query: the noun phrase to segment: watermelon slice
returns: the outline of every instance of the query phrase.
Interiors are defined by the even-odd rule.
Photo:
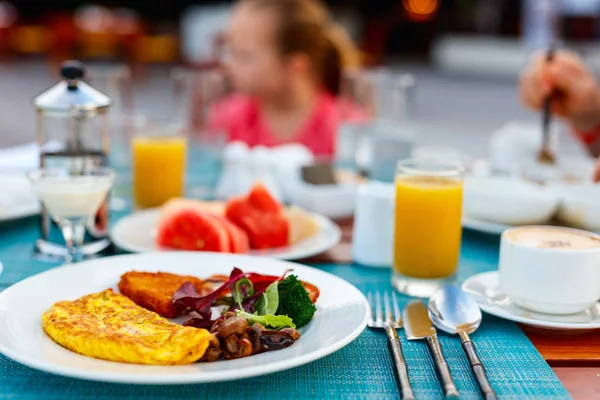
[[[160,246],[184,250],[197,251],[229,252],[231,248],[229,233],[223,222],[215,215],[207,211],[202,211],[184,208],[170,214],[162,219],[158,227],[157,244]]]
[[[249,203],[255,208],[264,212],[271,213],[276,213],[281,212],[283,208],[281,204],[274,198],[271,195],[265,186],[259,183],[255,184],[247,197]]]
[[[225,211],[226,218],[245,231],[248,236],[251,249],[266,249],[286,246],[289,242],[289,235],[290,227],[289,222],[282,206],[270,196],[269,192],[261,185],[256,185],[252,190],[249,195],[232,199],[226,204]]]
[[[248,234],[230,221],[223,217],[218,217],[226,229],[229,237],[230,243],[230,252],[240,254],[248,252],[250,248]]]

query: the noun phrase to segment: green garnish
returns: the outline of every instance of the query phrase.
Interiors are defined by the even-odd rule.
[[[254,307],[258,315],[262,315],[275,314],[278,308],[279,303],[278,288],[278,280],[269,285],[260,298],[256,303]]]
[[[288,315],[298,327],[304,326],[310,322],[316,312],[316,308],[311,300],[309,295],[301,281],[294,275],[290,275],[278,284],[278,298],[279,302],[277,310],[274,314],[281,315]]]
[[[295,328],[296,326],[292,320],[292,319],[285,315],[275,315],[271,314],[263,315],[252,314],[239,310],[236,314],[249,320],[251,324],[258,323],[266,327],[270,327],[276,329],[284,328],[288,327]]]
[[[246,277],[243,277],[236,282],[234,290],[232,292],[232,296],[234,301],[239,307],[243,309],[242,302],[254,294],[254,290],[252,282]]]

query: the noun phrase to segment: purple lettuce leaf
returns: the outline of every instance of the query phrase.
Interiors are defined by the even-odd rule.
[[[211,319],[211,309],[215,304],[222,293],[229,289],[233,292],[238,281],[243,278],[254,277],[260,276],[260,274],[252,273],[245,273],[235,266],[230,275],[229,279],[211,293],[205,296],[201,296],[194,285],[189,282],[185,282],[176,292],[173,297],[173,303],[178,306],[195,312],[199,314],[201,318],[192,318],[184,322],[184,326],[190,326],[200,328],[209,329],[213,325],[215,321]],[[259,300],[270,284],[277,280],[282,281],[290,271],[294,271],[290,269],[285,271],[283,275],[277,279],[263,279],[257,282],[253,285],[254,293],[251,297],[242,302],[242,308],[247,312],[254,313],[254,304]],[[239,285],[243,296],[247,296],[250,285]],[[232,311],[239,309],[237,305]]]
[[[210,330],[212,327],[215,321],[209,319],[207,320],[199,318],[191,318],[183,323],[184,326],[205,329]]]
[[[246,275],[238,268],[234,268],[231,273],[229,279],[221,286],[211,293],[205,296],[200,296],[193,284],[186,282],[177,290],[173,298],[173,304],[184,306],[196,312],[201,316],[202,320],[210,321],[211,317],[211,308],[218,297],[237,281]]]

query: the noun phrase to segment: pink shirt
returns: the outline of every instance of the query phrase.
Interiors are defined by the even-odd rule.
[[[319,96],[314,110],[311,115],[301,126],[294,136],[288,140],[280,140],[273,134],[262,117],[258,102],[251,98],[239,95],[233,95],[216,104],[211,114],[209,125],[212,129],[224,130],[227,134],[229,141],[240,140],[251,146],[261,145],[271,147],[287,143],[299,143],[304,145],[312,151],[314,155],[332,157],[335,153],[337,129],[340,122],[346,120],[362,120],[366,118],[366,114],[353,104],[336,100],[333,96],[324,93]]]

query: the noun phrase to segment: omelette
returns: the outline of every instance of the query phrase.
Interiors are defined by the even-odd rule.
[[[55,304],[42,315],[42,326],[49,337],[62,346],[79,354],[100,359],[130,363],[162,365],[179,365],[192,363],[201,359],[208,347],[212,335],[207,330],[175,324],[137,305],[126,297],[109,289],[103,292],[87,295],[73,301],[62,301]]]

